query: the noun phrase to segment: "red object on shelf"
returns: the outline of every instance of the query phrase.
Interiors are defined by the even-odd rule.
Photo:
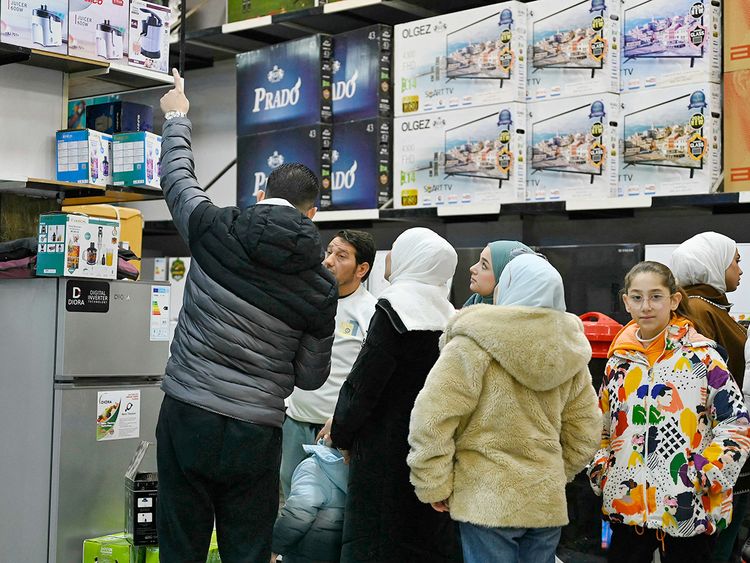
[[[623,326],[615,320],[601,313],[595,312],[589,312],[579,316],[584,325],[584,332],[591,345],[593,358],[606,358],[610,346],[615,337]]]

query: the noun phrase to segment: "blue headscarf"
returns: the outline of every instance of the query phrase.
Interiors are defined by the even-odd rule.
[[[523,254],[514,259],[502,273],[496,289],[496,305],[535,307],[547,308],[565,312],[566,308],[563,281],[559,273],[548,261],[536,254]]]
[[[490,251],[495,284],[497,284],[502,272],[511,260],[519,254],[526,252],[533,253],[533,250],[521,242],[515,241],[496,241],[488,244]],[[493,304],[493,295],[483,296],[475,292],[465,303],[464,307],[471,305],[480,303]]]

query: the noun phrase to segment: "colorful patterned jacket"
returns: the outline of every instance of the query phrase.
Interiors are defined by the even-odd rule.
[[[603,514],[608,521],[662,530],[672,536],[685,537],[720,531],[730,523],[732,512],[732,489],[750,449],[750,421],[740,392],[714,342],[703,337],[684,319],[675,318],[665,332],[665,350],[651,368],[644,353],[628,343],[635,341],[636,324],[631,323],[622,329],[612,346],[600,393],[600,408],[604,414],[601,446],[588,470],[593,490],[603,497]]]

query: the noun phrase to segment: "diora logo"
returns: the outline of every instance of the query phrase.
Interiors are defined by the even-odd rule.
[[[275,91],[269,91],[262,87],[255,88],[255,98],[252,112],[266,111],[281,108],[288,106],[294,106],[299,102],[300,91],[302,83],[301,78],[298,78],[295,84],[292,88],[282,89]]]
[[[356,180],[356,173],[358,166],[356,159],[351,168],[347,171],[335,171],[332,175],[332,190],[336,191],[337,190],[345,189],[349,190],[353,188]]]

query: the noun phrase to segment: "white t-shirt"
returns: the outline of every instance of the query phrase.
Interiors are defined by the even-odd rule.
[[[349,374],[362,346],[371,319],[375,311],[376,299],[361,285],[355,292],[338,300],[330,374],[328,379],[320,389],[308,391],[295,388],[287,402],[287,414],[296,421],[317,424],[322,424],[333,415],[340,389]]]

